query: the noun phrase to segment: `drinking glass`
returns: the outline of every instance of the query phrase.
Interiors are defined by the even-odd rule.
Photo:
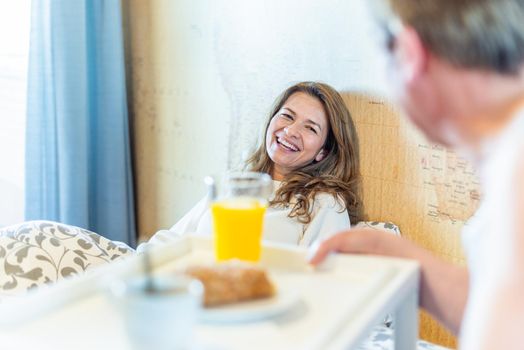
[[[256,262],[260,259],[261,247],[261,239],[263,227],[264,216],[268,203],[268,199],[272,192],[272,180],[268,174],[255,172],[233,172],[221,177],[218,181],[211,180],[211,194],[212,198],[211,207],[213,222],[215,253],[217,261],[233,259]],[[209,177],[206,182],[210,183]]]

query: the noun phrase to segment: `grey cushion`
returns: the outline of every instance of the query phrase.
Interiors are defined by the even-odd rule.
[[[401,234],[400,230],[398,226],[390,222],[368,221],[362,221],[357,223],[354,227],[357,228],[369,228],[379,230],[381,230],[400,236]]]
[[[47,284],[56,282],[66,277],[81,273],[99,265],[103,265],[127,255],[133,253],[133,249],[122,243],[109,240],[93,232],[77,227],[49,221],[30,221],[0,229],[0,299],[19,294],[31,289]]]

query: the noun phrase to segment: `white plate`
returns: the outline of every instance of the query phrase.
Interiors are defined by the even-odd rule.
[[[255,300],[209,308],[204,308],[200,317],[200,321],[207,323],[232,323],[251,322],[258,321],[274,317],[282,314],[286,312],[296,305],[300,299],[297,292],[290,290],[283,290],[279,289],[278,293],[274,296],[270,298]]]

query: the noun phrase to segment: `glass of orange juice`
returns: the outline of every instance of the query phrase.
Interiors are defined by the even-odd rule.
[[[214,194],[211,204],[211,211],[213,219],[215,254],[217,260],[222,261],[233,259],[237,259],[254,262],[259,261],[261,250],[261,239],[263,227],[264,215],[266,210],[268,198],[272,192],[272,180],[268,174],[253,172],[236,172],[227,174],[217,182],[213,190]]]

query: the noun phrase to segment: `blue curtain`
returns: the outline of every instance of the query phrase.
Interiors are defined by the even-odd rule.
[[[114,240],[122,241],[134,246],[136,233],[134,211],[133,189],[129,123],[127,110],[121,5],[119,0],[33,0],[32,9],[28,89],[26,153],[26,219],[46,219],[87,228]]]

